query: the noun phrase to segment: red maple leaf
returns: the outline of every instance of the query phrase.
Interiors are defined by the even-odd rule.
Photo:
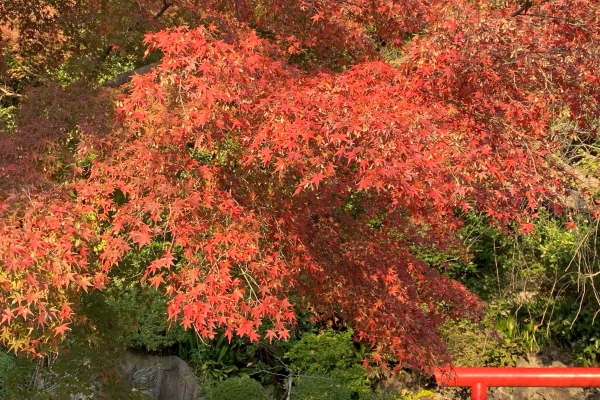
[[[59,335],[63,336],[66,332],[67,330],[71,330],[71,328],[65,323],[54,328],[54,336],[58,336]]]

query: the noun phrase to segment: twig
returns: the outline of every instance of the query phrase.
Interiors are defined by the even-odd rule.
[[[511,16],[509,17],[515,17],[527,11],[532,5],[530,1],[528,0],[526,0],[522,6],[518,9],[509,15]]]

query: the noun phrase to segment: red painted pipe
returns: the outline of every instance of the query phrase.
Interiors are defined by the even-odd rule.
[[[449,371],[437,371],[435,375],[439,386],[446,386],[471,387],[471,400],[485,400],[487,396],[487,387],[595,387],[600,387],[600,368],[485,368],[455,368]]]

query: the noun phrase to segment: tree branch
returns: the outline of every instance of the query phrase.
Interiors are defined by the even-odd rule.
[[[102,63],[110,54],[114,48],[115,47],[111,44],[112,45],[108,45],[105,50],[104,50],[97,63],[98,64]]]
[[[551,19],[563,20],[566,22],[574,25],[581,24],[582,22],[572,18],[555,16],[546,14],[536,13],[528,13],[523,15],[526,16],[535,17]]]
[[[154,20],[158,19],[159,17],[173,5],[173,3],[170,3],[166,1],[168,0],[163,0],[163,5],[161,9],[159,11],[154,17]]]
[[[22,95],[18,93],[13,92],[6,88],[7,87],[1,87],[0,85],[0,98],[5,97],[9,97],[18,98],[22,97]]]
[[[528,0],[526,0],[521,7],[512,13],[511,12],[510,17],[515,17],[527,11],[532,5],[530,1]]]
[[[119,87],[124,84],[130,82],[134,74],[142,75],[146,74],[160,63],[160,61],[158,61],[133,70],[130,70],[117,75],[117,76],[112,79],[107,81],[102,84],[102,87],[106,87],[115,88]]]
[[[94,73],[98,68],[108,57],[112,51],[116,47],[112,44],[107,46],[99,58],[94,69]],[[163,0],[163,5],[162,7],[153,18],[153,20],[156,20],[162,16],[173,4],[173,3],[166,1],[168,0]],[[135,30],[139,29],[139,20],[135,26]]]
[[[588,211],[594,207],[589,198],[589,194],[592,194],[596,192],[600,189],[600,180],[592,176],[588,176],[564,160],[558,155],[550,155],[549,160],[551,162],[573,178],[577,183],[577,189],[570,190],[570,191],[568,196],[562,196],[561,199],[567,207],[580,211],[590,212]],[[587,196],[583,194],[587,192]]]
[[[522,6],[517,10],[510,14],[510,17],[515,17],[519,15],[527,13],[528,10],[535,5],[533,1],[531,0],[525,0]],[[544,3],[551,1],[549,0],[540,0],[542,1],[538,4],[540,5]]]
[[[101,55],[98,59],[92,71],[92,75],[95,75],[100,66],[108,57],[114,48],[112,44],[107,46]]]

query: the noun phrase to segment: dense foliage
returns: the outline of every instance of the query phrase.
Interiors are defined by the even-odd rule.
[[[324,399],[331,400],[335,399],[346,400],[350,400],[352,392],[344,383],[344,381],[339,379],[323,376],[303,376],[297,381],[296,385],[292,390],[290,399],[297,400],[311,400]]]
[[[594,138],[598,114],[599,4],[574,0],[493,2],[489,0],[395,1],[208,1],[41,0],[4,2],[0,6],[3,93],[0,143],[0,341],[11,350],[38,354],[56,349],[63,336],[77,324],[89,324],[81,294],[116,286],[129,291],[139,280],[168,296],[167,317],[209,339],[235,336],[272,341],[289,338],[297,319],[294,307],[354,328],[355,337],[373,348],[371,360],[392,359],[399,368],[406,364],[426,371],[449,360],[439,329],[446,319],[480,316],[480,302],[467,288],[447,274],[444,263],[431,267],[431,254],[449,252],[466,261],[469,250],[459,236],[467,213],[477,213],[506,234],[534,232],[541,210],[563,217],[569,230],[577,227],[575,219],[564,211],[573,205],[567,194],[581,188],[577,202],[593,219],[598,215],[587,183],[565,158],[564,146],[571,136]],[[110,74],[148,64],[123,87]],[[398,51],[397,60],[384,59],[384,49]],[[551,129],[559,121],[570,129]]]
[[[0,399],[5,400],[8,391],[7,388],[7,378],[9,375],[10,370],[14,369],[15,363],[14,358],[4,352],[0,352]]]
[[[231,378],[224,381],[209,391],[208,395],[210,400],[244,400],[248,399],[267,400],[269,397],[265,389],[255,380],[247,378]]]
[[[353,332],[349,330],[345,332],[337,333],[333,331],[326,331],[316,335],[307,332],[299,342],[292,347],[285,355],[289,362],[288,368],[294,374],[299,375],[297,387],[315,386],[315,393],[319,393],[315,382],[319,382],[323,385],[330,386],[342,385],[344,390],[363,395],[370,392],[372,382],[364,368],[360,364],[365,355],[358,351],[352,341]]]

